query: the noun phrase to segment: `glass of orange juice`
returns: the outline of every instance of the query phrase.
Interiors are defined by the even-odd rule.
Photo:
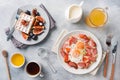
[[[102,8],[95,8],[95,10],[94,8],[86,18],[86,21],[85,21],[88,26],[93,27],[101,27],[105,25],[108,19],[108,16],[106,10]]]

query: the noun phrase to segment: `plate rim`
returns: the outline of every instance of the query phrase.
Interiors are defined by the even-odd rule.
[[[57,58],[59,62],[65,70],[71,73],[76,74],[82,74],[80,75],[84,74],[87,74],[95,70],[99,65],[101,61],[103,53],[102,55],[102,47],[99,40],[98,39],[94,34],[89,31],[85,30],[74,30],[72,31],[71,31],[65,34],[62,38],[62,40],[61,38],[59,44],[58,42],[57,54]],[[72,70],[71,71],[69,67],[69,69],[66,69],[66,67],[62,62],[60,55],[60,46],[62,42],[61,42],[64,38],[65,40],[65,37],[70,35],[71,34],[75,32],[82,32],[80,31],[87,33],[91,33],[89,34],[96,38],[98,45],[99,43],[101,54],[99,62],[94,68],[94,69],[91,70],[87,72],[82,73],[74,72]],[[65,62],[65,64],[66,64],[66,63]],[[67,64],[67,66],[68,66],[68,65]],[[73,68],[71,68],[71,69],[72,69]]]

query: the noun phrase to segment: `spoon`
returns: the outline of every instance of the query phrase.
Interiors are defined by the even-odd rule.
[[[2,54],[4,57],[6,64],[7,72],[8,76],[8,80],[11,80],[10,71],[8,65],[8,60],[7,62],[8,54],[6,50],[4,50],[3,49]]]

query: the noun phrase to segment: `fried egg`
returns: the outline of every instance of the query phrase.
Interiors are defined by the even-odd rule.
[[[84,42],[78,41],[77,43],[73,45],[73,47],[70,52],[69,55],[69,59],[73,62],[77,63],[81,61],[82,61],[84,53],[85,54],[86,53],[84,47]]]

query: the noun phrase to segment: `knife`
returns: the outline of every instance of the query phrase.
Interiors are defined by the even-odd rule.
[[[11,39],[13,33],[15,29],[15,27],[13,26],[15,26],[17,21],[20,14],[21,13],[24,11],[18,8],[16,18],[13,25],[12,26],[12,27],[7,37],[7,42],[10,38]]]
[[[116,54],[118,42],[118,40],[114,47],[112,51],[112,55],[113,57],[112,62],[112,66],[111,73],[110,80],[114,80],[114,76],[115,68],[116,56],[117,52]]]

